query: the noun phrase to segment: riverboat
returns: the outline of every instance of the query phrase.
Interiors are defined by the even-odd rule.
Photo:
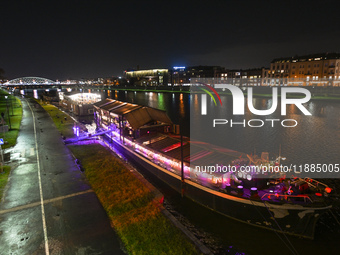
[[[180,139],[180,136],[168,133],[172,124],[165,112],[151,108],[107,99],[94,105],[97,125],[103,130],[108,139],[122,149],[128,159],[143,167],[171,187],[185,196],[202,205],[228,217],[251,225],[283,233],[311,239],[314,239],[315,226],[321,215],[329,211],[332,207],[329,199],[332,189],[325,184],[313,179],[296,177],[287,178],[283,175],[261,176],[255,171],[240,171],[242,166],[252,169],[265,166],[280,166],[279,162],[269,160],[268,153],[262,153],[261,157],[246,154],[190,140],[189,138]],[[218,164],[221,160],[230,162],[231,169],[235,169],[238,171],[222,171],[223,165]],[[198,168],[204,162],[216,162],[215,168],[205,169]],[[143,119],[137,118],[143,114]]]

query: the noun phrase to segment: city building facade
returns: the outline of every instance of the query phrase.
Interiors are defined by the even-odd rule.
[[[253,69],[244,69],[246,70],[239,69],[225,70],[217,75],[218,76],[216,77],[221,79],[221,81],[225,81],[236,86],[261,86],[262,84],[262,78],[264,77],[265,71],[268,69],[262,68],[255,68]]]
[[[220,66],[192,66],[190,67],[173,67],[170,72],[171,74],[171,85],[174,86],[189,86],[191,83],[191,79],[194,78],[217,78],[221,75],[219,74],[225,71],[225,68],[224,68]]]
[[[148,70],[127,71],[126,70],[125,75],[125,76],[129,84],[129,85],[138,86],[167,86],[168,84],[169,77],[169,73],[168,69],[150,69]]]
[[[270,68],[262,85],[279,85],[302,86],[339,86],[340,76],[340,54],[336,53],[322,53],[318,54],[312,54],[308,55],[274,59],[271,63]]]

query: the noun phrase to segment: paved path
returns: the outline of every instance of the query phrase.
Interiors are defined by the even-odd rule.
[[[108,218],[98,199],[91,189],[83,174],[79,170],[68,149],[64,144],[50,117],[42,107],[32,100],[23,100],[23,118],[21,128],[16,146],[11,151],[11,163],[13,167],[4,197],[0,205],[0,254],[33,254],[124,254],[118,237],[112,229]]]

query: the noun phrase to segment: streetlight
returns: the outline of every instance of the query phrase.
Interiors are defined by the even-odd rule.
[[[12,100],[13,96],[12,95],[11,97],[12,93],[10,90],[9,92],[10,106],[11,107],[12,115],[13,116],[14,115],[13,110],[13,105]]]
[[[3,173],[4,157],[3,156],[2,144],[4,144],[4,140],[2,139],[0,140],[0,144],[1,158],[1,172],[0,173]]]
[[[8,96],[5,96],[6,101],[6,105],[8,117],[10,128],[9,128],[11,131],[11,124],[9,112],[8,105],[8,101],[7,100]]]

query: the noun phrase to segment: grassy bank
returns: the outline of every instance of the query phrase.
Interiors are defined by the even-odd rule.
[[[20,129],[20,127],[22,116],[22,108],[21,101],[17,98],[12,95],[9,95],[6,91],[0,90],[0,113],[4,113],[5,117],[4,118],[6,122],[6,125],[10,126],[9,127],[9,131],[4,134],[5,133],[0,133],[0,138],[4,138],[5,144],[1,146],[4,149],[14,146],[16,144],[16,140]],[[11,125],[9,125],[8,114],[9,112],[9,114]],[[4,96],[8,96],[7,100]],[[8,106],[8,111],[7,109]]]
[[[80,161],[85,170],[86,176],[101,202],[112,222],[114,227],[122,240],[127,250],[131,254],[195,254],[197,253],[194,247],[186,238],[161,212],[158,205],[153,201],[153,196],[149,189],[118,161],[111,153],[108,149],[98,144],[68,146],[74,154]]]
[[[0,201],[1,201],[5,187],[7,183],[8,178],[10,171],[10,166],[4,166],[3,173],[0,174]],[[1,168],[0,171],[1,173]]]
[[[69,147],[77,159],[79,159],[85,171],[86,176],[93,189],[104,207],[113,225],[129,254],[197,254],[195,247],[188,241],[186,236],[171,223],[161,212],[158,204],[153,201],[153,193],[137,178],[117,159],[112,154],[110,150],[98,144],[91,144],[89,145],[73,145]],[[42,105],[51,116],[59,131],[65,136],[73,135],[72,131],[73,123],[67,115],[59,111],[56,107],[49,105]],[[65,116],[68,121],[63,121]]]
[[[9,95],[6,91],[0,90],[0,113],[4,113],[4,118],[6,123],[9,127],[9,131],[5,133],[0,133],[0,137],[5,141],[5,144],[1,145],[2,149],[6,149],[15,145],[19,133],[22,116],[22,108],[21,101],[17,98],[12,95]],[[0,201],[2,198],[3,192],[7,182],[11,167],[5,165],[3,168],[4,171],[0,174]],[[9,121],[8,117],[10,117],[11,126],[9,125]],[[4,96],[8,96],[7,100]],[[1,167],[0,170],[1,173]]]
[[[46,111],[48,112],[57,128],[60,132],[61,134],[67,138],[75,137],[74,136],[73,129],[72,129],[74,125],[74,120],[68,115],[61,111],[56,107],[52,105],[48,104],[41,103],[37,100]]]

